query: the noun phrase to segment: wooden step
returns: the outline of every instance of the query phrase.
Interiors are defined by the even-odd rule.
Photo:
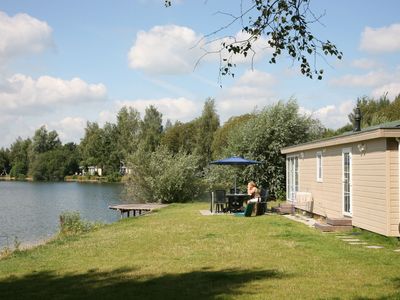
[[[317,230],[318,229],[323,232],[333,232],[334,230],[334,226],[328,224],[322,223],[315,223],[314,226]]]
[[[327,218],[326,221],[327,224],[334,226],[352,226],[352,219],[350,218]]]
[[[290,214],[294,212],[294,208],[293,205],[289,204],[280,204],[279,206],[274,208],[273,211],[279,214]]]
[[[352,226],[344,225],[336,225],[334,226],[329,224],[323,223],[316,223],[315,222],[314,227],[324,232],[335,232],[339,231],[340,232],[350,231],[354,228]]]

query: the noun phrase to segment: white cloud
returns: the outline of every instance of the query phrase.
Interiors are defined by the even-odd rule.
[[[222,57],[228,57],[230,53],[221,46],[221,42],[231,43],[235,41],[243,41],[249,38],[248,34],[241,31],[237,33],[234,37],[226,37],[219,39],[211,40],[203,35],[196,32],[190,28],[174,25],[167,25],[163,26],[156,26],[148,31],[140,31],[137,35],[136,39],[128,54],[129,66],[134,69],[139,69],[151,74],[184,74],[193,72],[197,63],[213,61],[214,62],[220,59],[220,51]],[[265,38],[261,37],[253,42],[252,46],[255,53],[255,57],[250,50],[247,57],[240,55],[235,55],[233,61],[236,64],[247,64],[258,61],[271,51],[270,48],[265,48],[268,44]]]
[[[0,11],[0,64],[8,61],[13,57],[25,55],[33,53],[39,53],[53,46],[52,33],[52,29],[47,23],[34,18],[26,14],[18,14],[12,17]]]
[[[202,52],[198,47],[194,47],[203,36],[196,34],[191,28],[173,25],[155,26],[149,31],[140,31],[137,35],[136,40],[129,52],[128,57],[130,68],[139,69],[151,74],[182,74],[192,72],[198,58],[201,56]]]
[[[302,107],[299,109],[301,113],[310,115],[315,118],[319,119],[324,126],[328,128],[336,129],[341,127],[345,125],[349,122],[348,118],[348,114],[353,110],[354,104],[352,100],[342,101],[338,106],[333,105],[329,105],[325,106],[313,111]]]
[[[400,82],[391,82],[375,89],[372,92],[372,96],[376,98],[379,98],[387,93],[387,97],[392,100],[397,96],[400,94]]]
[[[362,58],[352,61],[351,65],[354,67],[361,69],[365,69],[365,70],[369,69],[380,68],[381,66],[382,65],[378,62],[372,59],[366,58]]]
[[[361,36],[360,49],[372,53],[387,53],[400,51],[400,24],[393,24],[387,27],[376,28],[366,27],[363,32]]]
[[[230,116],[239,115],[252,112],[256,107],[261,108],[275,101],[275,95],[274,88],[278,81],[270,74],[256,70],[252,71],[248,70],[230,87],[223,91],[217,98],[217,108],[223,121],[227,120]]]
[[[329,82],[333,85],[336,86],[359,87],[371,87],[379,85],[390,80],[392,76],[386,72],[380,71],[372,71],[368,73],[360,75],[353,75],[351,74],[345,75],[339,78],[333,79]]]
[[[65,80],[48,76],[42,76],[35,80],[32,77],[21,74],[16,74],[5,80],[0,90],[0,111],[5,111],[19,113],[33,111],[39,109],[50,109],[55,107],[55,105],[63,104],[68,105],[96,101],[100,101],[106,99],[106,87],[102,84],[89,84],[79,78],[74,78],[70,80]]]
[[[61,120],[56,122],[51,122],[50,125],[52,129],[50,130],[56,130],[59,135],[60,139],[63,143],[72,142],[79,143],[84,134],[84,129],[86,128],[86,124],[87,120],[83,118],[79,117],[66,117]]]

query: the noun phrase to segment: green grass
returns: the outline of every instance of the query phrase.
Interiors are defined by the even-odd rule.
[[[265,216],[248,218],[228,216],[201,216],[198,209],[207,209],[208,203],[172,205],[144,217],[125,219],[119,222],[79,236],[56,240],[50,243],[31,250],[19,252],[0,261],[0,299],[400,299],[400,253],[392,251],[398,246],[392,240],[378,239],[385,249],[366,249],[361,246],[349,245],[331,234],[323,234],[313,229],[280,216]],[[365,232],[361,232],[357,237],[363,240]]]

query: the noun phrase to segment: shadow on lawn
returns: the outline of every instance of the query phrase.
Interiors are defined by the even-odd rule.
[[[243,270],[233,269],[218,271],[204,269],[187,273],[177,274],[166,274],[155,277],[137,277],[131,273],[135,269],[118,269],[111,272],[100,272],[94,269],[83,274],[67,274],[59,275],[55,272],[49,271],[32,273],[22,277],[10,277],[0,282],[0,293],[2,299],[111,299],[214,299],[222,295],[238,295],[243,294],[239,289],[252,281],[271,279],[278,279],[286,277],[283,273],[273,270]]]
[[[397,291],[393,294],[388,295],[384,296],[376,297],[370,298],[372,297],[356,297],[352,299],[355,300],[396,300],[400,299],[400,277],[397,277],[390,279],[392,285],[393,284]]]

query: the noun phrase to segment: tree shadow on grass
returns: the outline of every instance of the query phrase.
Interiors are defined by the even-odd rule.
[[[103,272],[92,270],[82,274],[71,273],[59,275],[53,271],[47,271],[32,273],[22,277],[10,277],[0,281],[0,291],[1,299],[123,299],[214,299],[225,296],[242,295],[241,287],[258,280],[275,279],[280,279],[288,276],[276,270],[246,270],[232,269],[219,271],[204,269],[187,273],[177,274],[167,274],[151,277],[138,277],[134,275],[135,269],[119,269],[109,272]]]

